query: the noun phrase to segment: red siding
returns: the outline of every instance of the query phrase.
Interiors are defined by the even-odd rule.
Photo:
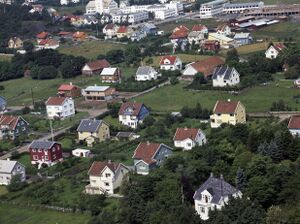
[[[49,151],[48,149],[48,155],[47,153],[48,158],[47,162],[48,161],[54,162],[61,159],[62,157],[62,152],[61,145],[59,144],[54,144],[52,148]],[[30,157],[31,161],[44,160],[45,156],[45,150],[43,149],[41,149],[41,151],[38,149],[34,149],[36,150],[34,153],[32,148],[29,149],[30,155]],[[34,160],[33,157],[36,156],[38,157],[37,160]],[[55,151],[52,150],[56,149],[55,150]]]

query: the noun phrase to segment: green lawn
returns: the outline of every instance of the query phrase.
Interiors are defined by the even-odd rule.
[[[79,77],[68,79],[63,79],[59,78],[50,80],[34,80],[30,78],[24,78],[12,80],[1,82],[5,89],[6,90],[0,91],[0,95],[7,99],[10,106],[19,105],[27,105],[32,104],[32,101],[31,88],[33,92],[33,97],[35,101],[40,100],[46,100],[50,96],[55,96],[57,92],[57,88],[61,85],[60,84],[72,82],[72,83],[81,87],[85,87],[91,85],[97,84],[98,85],[102,85],[99,77],[87,77],[77,76]]]
[[[6,186],[0,186],[0,196],[3,195],[4,195],[8,192],[6,188]]]
[[[0,204],[0,224],[39,224],[70,224],[68,223],[77,224],[84,224],[88,223],[89,217],[88,215],[84,214],[65,213],[47,210],[38,209],[34,208],[29,208],[21,207],[14,205]]]
[[[294,4],[298,3],[299,5],[299,0],[264,0],[263,3],[264,1],[265,5],[276,4]],[[233,0],[235,1],[231,1],[234,2],[251,2],[248,0]]]
[[[85,57],[89,59],[96,59],[96,57],[100,54],[101,54],[105,55],[108,51],[116,49],[124,49],[126,45],[122,44],[113,43],[101,41],[93,40],[89,40],[91,41],[86,41],[80,44],[75,46],[71,45],[62,45],[62,46],[58,48],[59,52],[65,54],[77,56],[81,56]]]
[[[82,11],[84,14],[85,10],[85,5],[77,5],[75,6],[70,6],[72,7],[65,6],[55,7],[56,10],[62,15],[70,15],[77,11]]]
[[[246,107],[247,112],[259,112],[268,111],[271,106],[272,102],[277,101],[280,99],[284,100],[290,106],[294,109],[295,108],[300,109],[300,107],[292,97],[299,94],[299,90],[297,89],[291,88],[293,84],[292,81],[278,81],[266,86],[257,86],[243,91],[240,95],[236,96],[226,92],[216,91],[195,91],[184,89],[186,85],[180,84],[173,86],[167,86],[137,98],[136,101],[144,103],[155,111],[161,111],[165,112],[178,111],[184,106],[195,106],[199,102],[204,108],[212,109],[217,100],[226,100],[230,98],[232,100],[240,100]],[[276,82],[280,85],[276,87]]]

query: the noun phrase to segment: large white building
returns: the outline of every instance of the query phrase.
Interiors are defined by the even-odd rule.
[[[102,162],[94,161],[88,172],[90,183],[90,184],[85,187],[85,192],[88,194],[110,194],[110,195],[115,193],[114,191],[121,186],[122,182],[126,177],[126,175],[129,171],[129,169],[124,165],[120,163],[115,163],[110,161],[106,162]]]
[[[235,14],[244,13],[246,11],[253,9],[260,9],[264,7],[264,2],[260,1],[261,2],[254,2],[236,3],[226,3],[223,8],[223,13],[226,14]]]
[[[26,179],[25,168],[26,167],[17,161],[4,160],[0,160],[0,185],[9,185],[13,176],[18,175],[20,175],[20,179],[21,181],[25,181]]]
[[[212,18],[223,13],[223,9],[225,4],[229,2],[228,0],[216,0],[214,1],[202,4],[200,7],[200,17],[201,19],[205,19]]]
[[[158,73],[153,67],[149,66],[140,66],[137,71],[135,76],[135,80],[138,81],[145,81],[156,80],[159,74]]]
[[[112,19],[113,23],[120,23],[127,22],[132,24],[142,22],[148,20],[149,20],[149,12],[145,11],[138,11],[140,12],[126,13],[117,13],[112,15]]]
[[[216,178],[211,173],[211,175],[194,194],[193,198],[195,202],[195,210],[202,220],[206,220],[209,219],[209,211],[217,209],[217,210],[221,210],[223,206],[225,206],[228,202],[231,197],[237,198],[238,197],[242,197],[242,193],[237,189],[228,183],[224,180],[222,174],[220,178]]]
[[[118,5],[114,0],[95,0],[89,2],[86,7],[86,13],[89,14],[95,14],[92,12],[98,13],[102,15],[103,14],[111,14],[115,13],[119,10]]]
[[[50,119],[54,119],[57,118],[62,120],[68,117],[74,116],[75,114],[75,110],[74,101],[72,98],[66,97],[49,97],[45,104],[46,104],[47,117]]]
[[[75,4],[80,2],[80,0],[60,0],[60,5],[67,5],[71,3],[74,3]]]

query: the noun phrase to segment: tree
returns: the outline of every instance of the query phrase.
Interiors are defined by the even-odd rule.
[[[141,54],[139,47],[136,45],[129,45],[125,50],[124,54],[125,58],[125,62],[127,65],[138,64],[140,62],[140,58]]]
[[[148,116],[144,119],[143,124],[147,127],[152,126],[154,124],[155,120],[152,116]]]
[[[27,52],[29,52],[33,51],[34,47],[33,43],[28,41],[24,41],[23,45],[23,49]]]
[[[243,170],[244,169],[242,169],[239,167],[236,173],[236,187],[240,190],[242,191],[245,187],[247,182],[247,179]]]
[[[111,50],[106,53],[106,59],[112,64],[120,63],[124,61],[124,51],[119,49],[115,50]]]
[[[175,85],[179,83],[179,81],[177,77],[172,77],[170,80],[171,85]]]
[[[296,79],[298,78],[300,74],[300,70],[298,66],[292,66],[290,67],[289,67],[287,71],[284,74],[285,78],[288,79]]]
[[[233,66],[239,62],[239,56],[237,51],[234,47],[233,49],[228,51],[226,55],[226,62],[225,60],[226,64],[227,64],[231,66]]]
[[[32,71],[31,75],[33,79],[53,79],[57,77],[58,73],[57,69],[53,66],[49,65],[51,66],[45,66],[35,67]]]
[[[7,190],[11,192],[19,191],[23,189],[26,185],[26,182],[23,182],[22,179],[21,174],[17,174],[13,176],[11,180],[9,185],[7,186]]]
[[[63,78],[71,78],[77,76],[81,74],[81,69],[84,65],[86,63],[86,59],[82,57],[77,57],[69,56],[71,57],[66,57],[65,59],[60,66],[59,69]]]

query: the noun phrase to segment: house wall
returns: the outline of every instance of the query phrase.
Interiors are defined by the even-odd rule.
[[[154,157],[154,158],[157,162],[156,163],[157,166],[159,166],[163,163],[165,159],[173,153],[172,150],[164,145],[161,145],[160,149],[158,151]]]
[[[277,57],[279,53],[273,46],[270,46],[265,53],[266,57],[266,58],[273,59],[277,58]]]
[[[294,136],[300,136],[300,129],[289,129],[290,133]]]
[[[136,173],[139,174],[144,175],[148,175],[150,170],[156,167],[156,165],[154,164],[149,165],[139,160],[134,160],[134,164]]]
[[[157,72],[155,71],[151,72],[150,74],[138,75],[135,76],[135,80],[137,81],[141,81],[156,80],[157,78]]]
[[[197,70],[194,69],[193,66],[189,65],[187,65],[185,69],[182,73],[183,75],[192,76],[193,76],[198,73]]]
[[[49,166],[55,165],[58,161],[62,161],[62,154],[61,145],[59,144],[55,144],[52,148],[48,150],[42,149],[36,149],[30,148],[29,150],[30,154],[31,164],[42,164],[44,163],[48,165]]]
[[[78,132],[78,139],[80,140],[84,140],[89,137],[92,136],[98,139],[100,142],[110,138],[110,133],[108,124],[102,123],[98,130],[99,131],[93,132]]]
[[[25,167],[19,163],[16,163],[16,164],[11,173],[4,173],[0,172],[0,185],[9,185],[11,180],[15,175],[20,174],[21,180],[21,181],[25,181],[26,180],[26,176]]]
[[[137,128],[138,123],[139,121],[137,117],[136,116],[126,115],[119,115],[119,122],[123,124],[124,125],[128,126],[132,128]]]
[[[68,117],[74,116],[75,114],[74,100],[69,99],[65,101],[63,105],[46,105],[47,115],[49,119],[54,119],[54,117],[60,117],[60,119],[64,119]],[[60,116],[57,115],[60,114]]]
[[[217,79],[213,79],[213,86],[216,87],[220,87],[233,86],[239,84],[240,80],[238,72],[234,69],[231,75],[229,80],[224,80],[224,76],[217,76]]]

